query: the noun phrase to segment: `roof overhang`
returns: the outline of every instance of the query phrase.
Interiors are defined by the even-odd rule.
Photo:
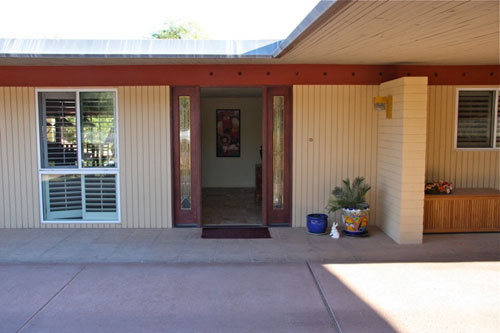
[[[315,7],[285,40],[219,41],[207,40],[46,40],[0,39],[0,66],[31,65],[139,65],[181,64],[348,64],[371,65],[500,65],[500,2],[496,0],[476,1],[392,1],[322,0]]]
[[[289,37],[285,39],[274,53],[275,57],[282,59],[286,63],[339,64],[402,65],[491,65],[500,64],[500,0],[472,1],[367,1],[339,0],[337,1],[321,1]]]

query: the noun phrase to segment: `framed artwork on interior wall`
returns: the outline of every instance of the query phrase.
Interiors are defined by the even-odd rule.
[[[240,109],[216,109],[216,157],[240,157]]]

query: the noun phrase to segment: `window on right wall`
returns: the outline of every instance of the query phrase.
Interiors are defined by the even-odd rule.
[[[456,149],[500,149],[500,116],[499,112],[500,104],[500,90],[496,89],[458,89],[457,108],[456,131]]]

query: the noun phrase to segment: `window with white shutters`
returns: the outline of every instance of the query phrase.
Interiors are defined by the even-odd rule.
[[[84,176],[85,208],[86,217],[90,219],[95,219],[104,217],[106,215],[111,218],[115,217],[117,210],[116,175],[110,174],[94,175],[88,174]]]
[[[500,90],[498,91],[497,92],[497,117],[496,134],[496,147],[499,148],[500,146]]]
[[[77,138],[76,97],[75,93],[47,93],[42,96],[41,103],[42,107],[41,132],[41,139],[43,157],[42,162],[42,167],[46,168],[53,167],[66,168],[70,167],[73,168],[77,167]]]
[[[83,167],[89,168],[94,167],[114,167],[116,163],[115,158],[115,141],[114,96],[112,92],[103,93],[89,92],[82,92],[80,95],[80,105],[82,136],[82,159]]]
[[[43,181],[45,185],[43,190],[43,194],[47,201],[46,204],[46,219],[52,220],[59,219],[63,219],[80,218],[82,215],[82,196],[81,175],[43,175]]]
[[[118,187],[119,171],[117,163],[116,106],[116,91],[93,91],[77,90],[69,92],[47,91],[38,92],[38,99],[40,150],[40,168],[42,215],[42,222],[70,223],[95,222],[119,222],[119,194]]]
[[[456,146],[459,149],[489,149],[498,147],[499,138],[497,130],[500,121],[498,117],[498,106],[500,99],[499,94],[497,90],[481,90],[458,90],[457,117]]]

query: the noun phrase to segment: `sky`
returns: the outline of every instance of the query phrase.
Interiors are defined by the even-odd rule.
[[[0,18],[0,38],[40,38],[77,39],[139,39],[150,38],[151,33],[161,29],[165,21],[169,19],[184,21],[192,21],[198,24],[209,39],[285,39],[320,0],[176,0],[132,0],[15,0],[2,2]]]

